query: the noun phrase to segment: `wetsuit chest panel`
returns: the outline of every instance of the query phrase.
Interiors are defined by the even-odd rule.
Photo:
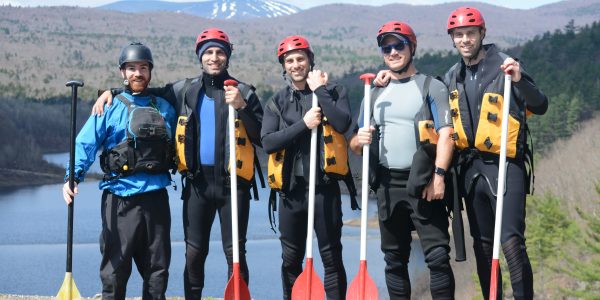
[[[200,162],[204,165],[215,165],[215,152],[214,148],[215,144],[215,99],[207,97],[204,93],[200,93],[199,97],[198,112],[200,127],[200,143],[199,148]]]
[[[393,81],[385,89],[375,101],[373,111],[373,117],[380,130],[380,137],[379,152],[380,164],[385,167],[395,169],[405,169],[410,167],[413,155],[416,150],[416,140],[414,128],[414,122],[415,116],[420,109],[423,103],[423,98],[418,86],[414,80],[403,83],[397,81]]]

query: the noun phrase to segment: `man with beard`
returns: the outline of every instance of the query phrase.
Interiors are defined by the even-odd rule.
[[[252,86],[239,82],[238,87],[224,86],[224,80],[234,79],[227,71],[233,48],[228,36],[223,30],[216,28],[209,28],[199,34],[196,41],[195,50],[204,71],[199,76],[169,84],[162,88],[149,88],[151,92],[163,97],[176,107],[179,118],[177,126],[176,157],[178,168],[186,180],[181,196],[184,201],[183,212],[183,222],[186,246],[186,264],[184,272],[185,299],[201,299],[205,275],[204,266],[208,254],[211,228],[217,212],[219,216],[223,248],[228,265],[228,279],[232,275],[233,257],[231,215],[231,201],[229,183],[228,162],[229,158],[227,137],[228,105],[232,105],[237,110],[238,119],[235,123],[242,124],[249,140],[244,142],[253,154],[254,149],[251,144],[260,145],[260,132],[263,110]],[[249,276],[245,253],[246,237],[250,205],[250,188],[254,183],[254,159],[250,157],[249,161],[238,160],[237,181],[240,268],[243,279],[249,284]],[[111,97],[111,92],[106,92],[98,100],[93,112],[102,113],[102,104]],[[246,179],[241,177],[240,165],[250,174]]]
[[[175,111],[166,100],[148,93],[146,88],[151,79],[153,61],[150,49],[139,43],[133,43],[122,49],[119,61],[120,71],[126,87],[117,97],[117,101],[102,116],[91,116],[77,135],[74,173],[75,186],[74,191],[70,190],[68,177],[72,175],[67,172],[63,192],[64,201],[69,205],[72,196],[77,193],[77,183],[83,181],[87,171],[94,161],[97,150],[103,148],[103,153],[100,158],[102,169],[106,173],[99,186],[102,191],[102,233],[100,239],[102,259],[100,267],[100,276],[103,284],[102,299],[125,299],[127,282],[131,272],[133,259],[143,280],[143,299],[165,299],[171,253],[170,236],[171,217],[166,187],[172,182],[168,170],[174,166],[170,149],[175,121]],[[140,124],[141,130],[131,124]]]
[[[378,31],[377,42],[388,70],[389,84],[385,87],[376,87],[372,92],[371,127],[362,126],[363,119],[362,111],[357,122],[360,127],[350,141],[350,149],[358,155],[370,155],[377,181],[370,181],[371,188],[377,191],[379,226],[381,234],[381,246],[386,264],[386,282],[390,299],[411,299],[411,289],[408,268],[412,240],[411,231],[415,229],[419,237],[427,265],[430,270],[430,288],[432,299],[454,299],[454,278],[449,259],[449,225],[446,204],[450,196],[447,172],[452,158],[453,146],[451,138],[452,123],[449,116],[448,91],[444,83],[417,71],[413,63],[417,45],[417,38],[412,28],[408,24],[397,21],[385,23]],[[419,169],[426,169],[422,186],[418,192],[411,191],[412,178],[421,176]],[[420,167],[418,161],[413,159],[428,149],[435,154],[426,157],[425,168]],[[370,153],[362,153],[363,145],[371,144]]]
[[[281,266],[284,299],[291,299],[292,286],[302,271],[302,264],[305,253],[307,231],[308,194],[311,129],[319,126],[318,135],[321,140],[324,134],[320,125],[325,118],[336,132],[345,132],[352,123],[346,91],[343,87],[328,81],[328,74],[320,70],[314,70],[314,55],[307,40],[301,36],[288,36],[278,46],[277,51],[287,85],[272,97],[266,109],[261,134],[261,138],[264,149],[269,154],[282,153],[283,165],[283,185],[279,192],[279,227],[283,261]],[[341,241],[342,217],[340,188],[336,180],[317,167],[316,175],[314,228],[318,241],[319,250],[325,269],[324,287],[328,299],[344,299],[347,285],[346,275],[342,259],[342,246]],[[322,150],[324,146],[320,143],[316,161],[323,160]],[[313,93],[318,97],[318,106],[313,108],[312,103]],[[269,170],[269,180],[274,177]],[[339,165],[346,163],[338,160]]]

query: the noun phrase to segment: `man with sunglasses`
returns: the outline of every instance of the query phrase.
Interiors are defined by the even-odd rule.
[[[379,226],[381,234],[381,246],[386,264],[386,282],[390,299],[411,299],[411,289],[408,268],[412,237],[410,232],[416,228],[425,256],[425,260],[430,270],[431,294],[433,299],[453,299],[455,286],[453,273],[450,264],[448,222],[445,200],[449,195],[446,172],[450,164],[453,148],[450,136],[452,127],[448,103],[448,90],[442,82],[424,74],[418,73],[413,63],[413,59],[417,46],[417,39],[411,27],[405,23],[392,21],[383,25],[378,32],[377,41],[391,77],[389,85],[385,87],[377,87],[372,90],[371,128],[362,126],[363,117],[359,115],[357,128],[350,141],[350,147],[356,154],[370,155],[376,180],[370,180],[371,189],[377,189]],[[413,157],[417,157],[426,150],[438,153],[432,161],[426,159],[426,163],[414,163]],[[426,178],[416,193],[409,188],[414,174]],[[370,153],[362,154],[362,145],[371,144]],[[420,171],[424,165],[426,171]]]

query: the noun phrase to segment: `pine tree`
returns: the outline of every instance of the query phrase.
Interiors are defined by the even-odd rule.
[[[569,265],[562,270],[577,280],[581,287],[573,289],[562,289],[566,294],[583,299],[600,299],[600,218],[596,215],[588,213],[578,208],[578,213],[587,224],[587,228],[583,231],[583,237],[577,240],[581,253],[576,256],[566,257]],[[596,191],[600,197],[600,181],[596,185]]]

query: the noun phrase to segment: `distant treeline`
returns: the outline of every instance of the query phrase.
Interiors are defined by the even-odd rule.
[[[70,99],[53,98],[42,101],[30,99],[12,99],[0,98],[0,118],[2,126],[0,126],[0,135],[3,141],[0,145],[0,176],[3,180],[0,184],[0,188],[31,183],[58,181],[62,176],[51,176],[63,174],[64,169],[47,163],[42,159],[42,154],[50,152],[64,152],[69,150],[69,132],[71,107]],[[87,120],[91,107],[90,103],[80,102],[78,112],[78,129]]]

